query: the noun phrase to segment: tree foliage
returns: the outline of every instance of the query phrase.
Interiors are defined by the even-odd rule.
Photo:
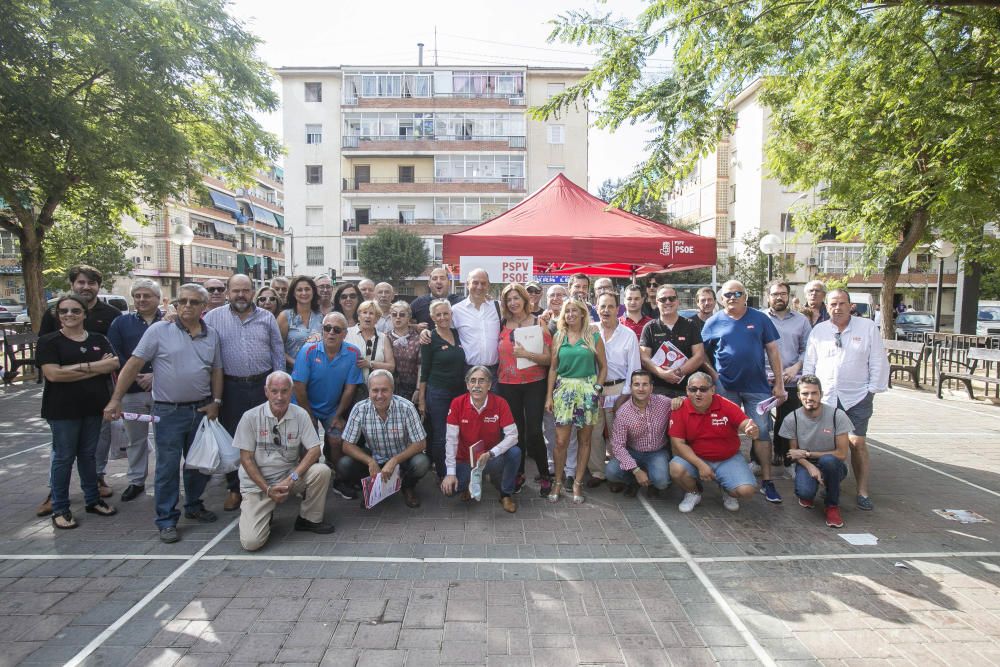
[[[420,237],[406,230],[395,227],[383,227],[360,244],[358,250],[358,261],[361,274],[377,282],[384,281],[398,287],[406,277],[421,275],[428,266],[430,259],[426,246]]]
[[[44,0],[6,0],[0,19],[0,196],[8,207],[0,211],[0,227],[15,234],[20,242],[27,300],[34,321],[40,321],[44,237],[56,222],[56,211],[63,210],[95,220],[113,220],[134,209],[137,198],[154,205],[171,195],[178,196],[199,185],[203,174],[224,172],[236,179],[278,155],[278,140],[262,130],[252,114],[277,107],[269,70],[254,54],[258,40],[225,12],[225,0],[179,0],[171,2],[140,0],[76,0],[67,3]]]
[[[88,264],[100,270],[103,276],[102,291],[111,292],[115,277],[127,274],[134,268],[134,263],[127,255],[136,245],[135,240],[124,228],[119,220],[93,222],[82,219],[62,210],[56,214],[56,222],[44,237],[45,266],[43,272],[45,289],[55,292],[66,291],[68,268],[81,263]]]
[[[823,203],[797,216],[796,225],[818,234],[833,224],[842,240],[864,240],[869,270],[880,251],[887,257],[882,297],[885,333],[892,336],[892,297],[903,261],[918,244],[944,237],[957,245],[964,259],[994,264],[1000,256],[997,240],[982,236],[983,224],[996,219],[1000,210],[1000,153],[993,148],[1000,128],[1000,2],[954,0],[893,2],[869,5],[843,0],[779,3],[716,2],[712,0],[653,0],[635,21],[574,11],[556,20],[552,38],[599,46],[601,57],[589,75],[533,112],[543,118],[583,99],[596,103],[598,91],[608,95],[598,111],[597,126],[614,129],[625,123],[654,122],[657,130],[645,162],[637,166],[622,196],[627,201],[671,191],[735,124],[731,104],[745,88],[760,80],[760,101],[772,111],[766,162],[772,176],[800,190],[819,189]],[[653,54],[672,58],[671,73],[652,80],[643,69]]]

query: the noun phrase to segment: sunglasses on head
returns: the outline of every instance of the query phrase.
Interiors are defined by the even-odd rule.
[[[338,335],[344,332],[346,330],[340,326],[330,325],[323,325],[323,331],[327,333],[333,333]]]
[[[745,292],[741,291],[732,291],[730,292],[723,293],[723,297],[727,299],[736,299],[740,298],[744,296]]]
[[[204,289],[210,293],[221,293],[225,292],[226,288],[224,287],[208,287]]]

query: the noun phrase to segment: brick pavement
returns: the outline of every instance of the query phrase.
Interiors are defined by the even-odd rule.
[[[0,392],[0,426],[7,435],[0,444],[0,664],[64,664],[99,637],[103,640],[82,659],[88,665],[204,665],[281,664],[380,665],[769,664],[879,665],[1000,664],[1000,532],[997,523],[962,525],[932,515],[934,508],[971,509],[1000,522],[1000,408],[898,388],[878,398],[872,427],[875,513],[845,507],[846,532],[873,532],[880,540],[875,547],[853,547],[823,525],[820,514],[795,505],[789,480],[777,481],[787,503],[771,507],[758,498],[734,514],[724,511],[714,489],[691,515],[679,514],[675,489],[659,500],[625,499],[600,489],[582,506],[548,504],[528,487],[514,516],[503,512],[490,494],[479,507],[441,498],[428,482],[421,485],[424,508],[412,512],[395,499],[369,512],[351,502],[329,498],[328,508],[338,532],[323,537],[292,532],[295,506],[280,507],[271,544],[257,554],[243,554],[229,513],[208,527],[181,521],[182,542],[161,545],[152,522],[152,495],[122,504],[117,518],[106,520],[83,514],[79,489],[71,493],[82,527],[59,535],[32,511],[44,494],[48,462],[46,425],[37,418],[37,387]],[[210,508],[220,510],[224,488],[217,480],[205,494]],[[124,461],[111,464],[113,487],[123,489]],[[928,469],[939,469],[974,486]]]

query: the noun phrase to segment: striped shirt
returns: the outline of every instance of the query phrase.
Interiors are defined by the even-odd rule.
[[[274,316],[266,310],[251,305],[252,311],[244,321],[231,307],[222,307],[211,310],[204,316],[205,322],[219,333],[224,373],[229,376],[240,377],[248,377],[285,368],[284,345]]]
[[[671,398],[653,393],[649,398],[645,411],[637,409],[632,399],[625,402],[616,411],[612,432],[612,454],[619,463],[622,470],[627,472],[634,469],[638,466],[628,450],[640,452],[650,452],[664,449],[667,444],[667,427],[669,423],[671,411]]]
[[[393,394],[386,419],[382,420],[370,399],[365,399],[354,406],[342,434],[343,441],[357,444],[362,434],[365,436],[366,446],[372,453],[373,458],[381,465],[404,450],[411,444],[426,439],[426,434],[417,411],[411,402]]]

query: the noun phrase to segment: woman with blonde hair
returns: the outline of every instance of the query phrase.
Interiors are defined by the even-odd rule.
[[[362,371],[365,383],[362,387],[367,387],[367,383],[370,372],[377,369],[382,369],[392,373],[396,370],[392,346],[384,334],[377,331],[376,324],[381,319],[383,312],[375,300],[361,302],[357,309],[357,325],[349,327],[345,341],[354,345],[362,352],[357,364]]]
[[[564,469],[571,432],[576,428],[578,446],[576,471],[572,491],[573,503],[582,503],[584,499],[582,488],[588,462],[592,430],[596,422],[607,368],[604,346],[600,333],[591,328],[588,308],[584,302],[574,298],[565,303],[561,312],[552,346],[545,409],[553,413],[556,426],[556,445],[553,453],[555,473],[555,480],[548,498],[549,502],[558,502],[562,488]]]

